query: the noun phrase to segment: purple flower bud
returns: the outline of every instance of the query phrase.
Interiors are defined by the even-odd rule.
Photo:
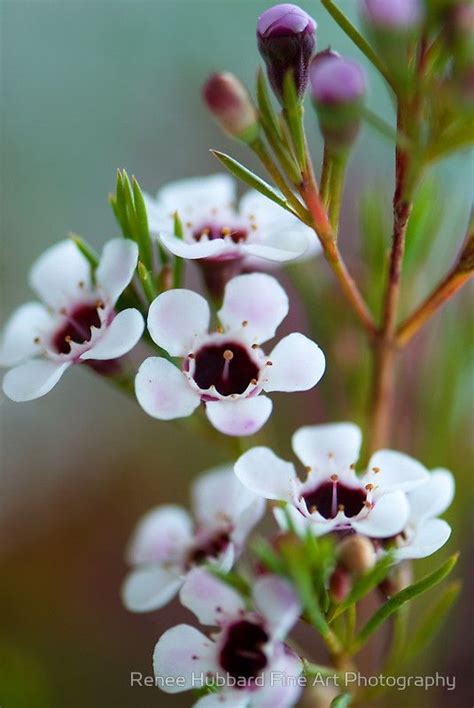
[[[298,96],[302,97],[307,86],[309,62],[314,51],[316,42],[315,38],[316,22],[303,10],[295,5],[285,3],[271,7],[258,18],[257,27],[257,37],[259,50],[266,64],[268,77],[275,93],[281,99],[283,95],[283,81],[288,71],[292,71]]]
[[[209,77],[202,90],[203,100],[225,132],[232,136],[247,142],[251,142],[257,137],[258,129],[258,116],[247,91],[241,82],[231,73],[215,73]]]
[[[422,0],[361,0],[361,13],[365,20],[371,25],[379,29],[392,30],[406,30],[411,29],[417,26],[421,23],[424,14]]]
[[[317,110],[320,128],[325,141],[335,150],[346,150],[356,138],[360,122],[361,111],[366,90],[366,81],[364,72],[358,64],[333,53],[324,57],[316,56],[309,69],[313,102]]]

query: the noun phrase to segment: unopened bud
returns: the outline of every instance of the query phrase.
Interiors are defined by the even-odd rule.
[[[421,0],[361,0],[360,6],[362,15],[367,23],[376,28],[387,32],[394,31],[404,31],[411,30],[419,26],[423,18],[424,12]]]
[[[352,535],[344,539],[339,546],[338,550],[339,554],[339,561],[349,572],[357,574],[366,572],[375,566],[376,559],[376,555],[374,547],[371,541],[366,537],[358,535]]]
[[[352,586],[352,582],[350,574],[341,566],[337,566],[330,577],[329,584],[329,593],[332,600],[336,602],[342,602],[347,597],[351,590]]]
[[[314,52],[316,44],[315,33],[317,25],[313,18],[296,5],[286,3],[273,6],[267,10],[258,18],[257,27],[257,38],[259,50],[266,64],[269,81],[277,97],[282,101],[284,80],[287,73],[292,72],[298,98],[302,97],[307,87],[309,62]]]
[[[408,561],[406,561],[399,564],[392,570],[387,578],[380,584],[379,589],[385,597],[389,598],[409,586],[413,581],[412,563]]]
[[[366,89],[366,81],[364,72],[358,64],[333,53],[322,58],[315,57],[310,68],[310,78],[313,102],[317,110],[320,128],[325,141],[335,150],[345,150],[352,144],[358,133]]]
[[[225,132],[234,137],[245,142],[250,143],[256,139],[259,130],[258,117],[247,90],[239,80],[231,73],[214,73],[204,85],[202,93],[204,101]]]

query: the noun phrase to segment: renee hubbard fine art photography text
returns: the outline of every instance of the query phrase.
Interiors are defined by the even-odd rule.
[[[266,675],[262,674],[254,679],[252,683],[256,689],[267,686],[276,687],[290,687],[294,686],[299,688],[318,687],[345,689],[352,687],[363,688],[389,688],[401,691],[414,687],[426,691],[435,688],[440,688],[451,692],[456,690],[456,677],[452,675],[443,675],[437,672],[430,675],[403,675],[393,676],[380,674],[364,675],[357,671],[337,672],[330,674],[323,672],[318,672],[309,677],[304,675],[296,676],[278,671],[271,671]],[[137,671],[130,671],[130,687],[151,687],[155,686],[165,690],[191,688],[196,690],[207,689],[235,688],[244,687],[249,688],[249,681],[244,681],[239,684],[239,680],[228,674],[210,677],[204,673],[200,672],[192,673],[191,676],[178,675],[163,677],[156,677]]]

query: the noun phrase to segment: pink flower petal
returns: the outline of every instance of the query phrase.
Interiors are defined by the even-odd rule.
[[[167,420],[189,416],[200,403],[200,397],[189,385],[183,373],[176,367],[165,359],[158,357],[150,357],[145,360],[140,367],[135,378],[135,390],[138,402],[148,415],[161,420]]]
[[[368,463],[368,473],[364,477],[364,483],[371,482],[376,484],[382,493],[396,489],[401,489],[408,492],[430,478],[425,467],[418,461],[406,454],[393,450],[379,450],[373,454]]]
[[[409,493],[408,497],[410,508],[410,520],[415,522],[430,518],[435,517],[443,513],[450,505],[454,497],[455,485],[454,478],[450,471],[439,468],[432,471],[425,482]]]
[[[205,625],[216,626],[225,618],[236,617],[245,610],[245,603],[239,594],[228,585],[203,568],[194,568],[188,574],[180,592],[180,599],[182,604],[194,613],[200,622]]]
[[[376,538],[387,538],[395,535],[402,531],[407,523],[409,511],[408,501],[404,492],[398,490],[381,496],[376,502],[374,506],[369,512],[366,517],[359,520],[357,518],[351,519],[351,525],[358,532],[364,535]]]
[[[54,320],[42,304],[35,302],[29,302],[19,307],[12,315],[5,325],[4,332],[0,348],[0,366],[13,366],[40,353],[42,342],[35,343],[36,336],[42,339],[44,334],[49,335],[54,325]]]
[[[293,497],[293,485],[297,478],[293,464],[287,462],[276,456],[270,448],[262,447],[255,447],[242,455],[237,461],[234,468],[237,478],[254,493],[269,499],[285,501],[291,501]]]
[[[305,426],[296,431],[292,439],[293,450],[304,465],[312,468],[315,472],[326,475],[340,473],[346,468],[357,461],[359,455],[362,438],[360,430],[357,426],[351,423],[336,423],[324,425]]]
[[[193,538],[193,524],[190,516],[186,510],[176,505],[162,505],[151,510],[141,519],[131,539],[127,552],[127,559],[129,563],[135,565],[142,564],[170,562],[179,564],[182,560],[185,553]]]
[[[166,605],[175,596],[184,581],[178,573],[159,566],[147,566],[132,571],[126,579],[122,589],[122,600],[127,609],[134,612],[146,612],[158,609]]]
[[[29,401],[43,396],[49,392],[57,383],[62,375],[71,364],[70,361],[62,362],[52,361],[42,358],[25,362],[7,372],[3,380],[3,390],[6,396],[12,400],[18,402]]]
[[[266,366],[262,387],[266,392],[277,391],[284,391],[288,392],[308,390],[317,384],[325,371],[325,357],[321,349],[311,340],[299,333],[292,333],[284,338],[278,343],[269,356],[272,366]]]
[[[270,399],[261,395],[253,398],[241,399],[233,401],[219,401],[206,403],[206,412],[209,419],[213,426],[222,433],[233,436],[244,436],[251,435],[258,431],[266,422],[270,416],[272,409],[272,403]]]
[[[447,522],[441,519],[436,518],[422,521],[416,530],[414,535],[405,546],[396,549],[394,553],[396,559],[399,560],[424,558],[432,554],[441,548],[448,540],[451,534],[451,528]]]
[[[85,351],[80,358],[83,360],[110,360],[121,357],[132,349],[141,338],[144,328],[144,323],[143,318],[138,310],[131,308],[122,311],[117,314],[109,326],[105,328],[104,333],[91,348]]]
[[[274,336],[277,328],[288,313],[288,298],[284,290],[275,278],[269,275],[261,273],[253,273],[235,277],[227,285],[225,291],[223,305],[218,314],[220,320],[226,329],[241,332],[249,342],[263,343]]]
[[[225,239],[202,240],[191,243],[178,238],[170,234],[160,232],[160,239],[163,244],[171,253],[182,258],[189,259],[197,259],[213,257],[217,257],[226,254],[234,254],[239,257],[240,247],[233,243],[228,243]]]
[[[297,596],[293,588],[288,582],[277,576],[267,575],[255,581],[252,594],[256,608],[265,619],[272,636],[277,639],[283,639],[298,620],[302,609]]]
[[[91,289],[90,276],[90,268],[88,262],[71,240],[65,240],[54,245],[45,251],[36,261],[31,268],[29,281],[32,288],[44,303],[58,310],[74,301],[84,297],[84,292]]]
[[[96,271],[96,282],[99,287],[108,297],[109,303],[113,306],[132,279],[137,264],[138,256],[138,248],[136,243],[129,239],[117,238],[109,241],[105,244],[100,261]]]
[[[153,659],[154,676],[159,680],[159,685],[162,690],[168,693],[176,693],[201,687],[197,683],[201,674],[215,674],[218,669],[216,654],[216,646],[203,634],[189,625],[181,624],[170,629],[162,635],[155,647]]]
[[[195,292],[184,289],[173,289],[165,292],[158,296],[150,306],[147,325],[151,336],[157,344],[173,356],[186,356],[192,351],[196,337],[201,337],[208,331],[210,316],[209,306],[204,298]]]

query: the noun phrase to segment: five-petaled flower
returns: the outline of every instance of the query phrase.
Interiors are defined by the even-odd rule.
[[[301,690],[297,680],[302,670],[301,660],[282,642],[299,617],[301,608],[293,589],[285,580],[271,575],[259,579],[254,583],[252,592],[253,610],[248,609],[244,600],[236,591],[203,569],[195,569],[189,574],[180,594],[181,603],[194,613],[202,624],[219,628],[210,638],[191,626],[183,624],[173,627],[162,635],[155,648],[153,663],[158,685],[169,693],[199,688],[202,682],[224,684],[221,690],[203,697],[195,703],[196,708],[217,708],[222,705],[234,708],[265,708],[276,706],[283,708],[295,705]]]
[[[88,262],[72,241],[63,241],[49,248],[35,263],[30,272],[30,285],[42,302],[29,302],[20,307],[7,322],[0,350],[0,365],[14,367],[4,376],[3,389],[8,397],[16,401],[27,401],[43,396],[53,388],[66,370],[73,364],[103,362],[117,359],[131,350],[142,336],[144,325],[142,315],[134,307],[115,313],[115,306],[119,297],[132,279],[138,258],[137,245],[130,240],[114,239],[104,245],[103,253],[93,280]]]
[[[409,510],[409,515],[407,524],[401,533],[395,538],[395,547],[392,551],[396,560],[400,560],[422,558],[430,555],[438,550],[449,540],[451,529],[448,523],[442,519],[436,518],[449,507],[454,496],[455,486],[453,475],[448,470],[437,468],[430,472],[426,481],[408,494]]]
[[[268,357],[259,346],[274,336],[277,328],[288,312],[288,297],[275,278],[266,274],[254,273],[236,277],[227,284],[222,307],[218,313],[221,325],[216,332],[209,332],[210,312],[207,301],[197,293],[181,289],[168,291],[158,296],[150,306],[148,318],[148,329],[153,340],[171,355],[184,358],[181,370],[164,358],[152,357],[145,360],[138,371],[135,384],[138,401],[149,415],[164,420],[189,416],[201,402],[205,402],[207,415],[212,425],[225,434],[237,436],[253,434],[264,425],[271,413],[272,403],[268,397],[257,395],[262,392],[308,390],[316,384],[324,373],[325,359],[321,350],[316,344],[300,333],[289,334],[276,345]]]
[[[302,256],[309,257],[319,252],[319,243],[312,229],[303,224],[295,217],[256,191],[247,192],[236,209],[236,184],[228,175],[215,174],[210,176],[187,179],[168,184],[159,191],[156,200],[145,194],[150,231],[161,238],[162,243],[175,255],[188,259],[209,259],[220,262],[235,259],[245,259],[245,263],[256,258],[261,265],[263,260],[278,262],[290,261]],[[173,236],[173,216],[177,211],[183,224],[183,239]]]
[[[241,552],[247,536],[263,515],[265,506],[264,500],[250,492],[236,478],[230,466],[212,470],[198,479],[192,487],[192,504],[196,522],[195,527],[189,513],[178,505],[164,505],[151,510],[140,522],[131,540],[127,555],[133,569],[125,581],[122,596],[127,609],[137,612],[145,612],[161,608],[174,597],[192,568],[203,563],[214,563],[223,570],[229,570]]]
[[[303,483],[297,476],[293,464],[282,460],[266,447],[253,448],[240,457],[235,466],[235,472],[243,484],[256,493],[266,498],[287,502],[286,509],[275,509],[276,520],[284,529],[291,523],[297,532],[304,533],[309,527],[316,536],[333,531],[353,531],[374,538],[389,538],[405,529],[409,514],[409,505],[406,492],[414,489],[428,478],[428,472],[419,462],[404,454],[391,450],[381,450],[373,454],[368,465],[368,471],[360,477],[355,473],[354,464],[358,459],[361,443],[361,433],[358,427],[351,423],[332,424],[300,428],[293,436],[292,443],[294,452],[306,468],[307,480]]]

